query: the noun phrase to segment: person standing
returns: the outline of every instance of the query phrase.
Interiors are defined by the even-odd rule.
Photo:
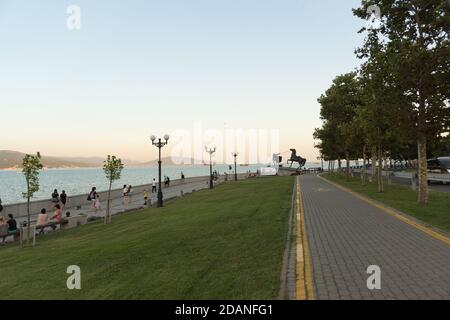
[[[87,200],[91,202],[91,208],[94,209],[95,209],[95,204],[97,196],[96,187],[93,187],[89,195],[88,196]]]
[[[51,196],[52,196],[52,202],[55,206],[55,204],[59,204],[59,194],[57,190],[58,189],[55,189]]]
[[[124,185],[123,188],[122,192],[123,194],[123,198],[122,203],[124,206],[127,202],[128,193],[128,189],[127,185]]]
[[[128,188],[127,193],[127,197],[128,199],[127,198],[129,205],[132,201],[133,189],[131,185],[129,185]]]
[[[181,180],[182,184],[184,184],[185,178],[185,176],[183,172],[181,172]]]
[[[65,191],[66,190],[63,190],[60,196],[60,200],[62,205],[62,210],[64,210],[66,206],[67,200],[67,195]]]
[[[155,177],[152,182],[152,193],[156,193],[157,191],[156,182]]]

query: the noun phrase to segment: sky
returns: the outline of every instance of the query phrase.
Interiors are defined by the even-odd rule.
[[[352,15],[351,9],[360,5],[358,0],[324,1],[286,0],[95,0],[46,0],[40,1],[0,0],[0,150],[12,150],[58,156],[102,156],[114,154],[124,158],[145,161],[156,158],[157,149],[151,145],[150,134],[161,136],[167,133],[175,137],[180,131],[191,137],[184,140],[169,140],[169,145],[163,149],[163,155],[170,155],[184,145],[194,144],[195,128],[202,127],[203,138],[196,142],[202,146],[216,144],[227,153],[237,146],[222,146],[219,142],[206,139],[210,128],[219,134],[235,129],[248,134],[257,130],[277,133],[274,137],[279,137],[278,150],[283,153],[292,148],[311,161],[318,156],[312,136],[313,130],[321,125],[317,99],[329,86],[336,75],[354,70],[360,64],[353,52],[362,42],[362,37],[356,33],[365,23]],[[67,7],[76,4],[80,9],[80,29],[69,30]]]

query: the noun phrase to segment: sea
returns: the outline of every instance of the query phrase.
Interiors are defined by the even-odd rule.
[[[54,189],[57,189],[60,194],[63,189],[70,196],[84,194],[88,194],[93,186],[97,187],[97,191],[106,191],[109,186],[102,168],[72,168],[70,169],[47,169],[40,171],[39,178],[40,187],[38,192],[34,196],[33,200],[49,199]],[[0,195],[3,205],[25,202],[22,194],[26,189],[26,184],[24,176],[20,170],[2,170],[0,173]],[[121,179],[114,182],[113,188],[121,188],[124,184],[138,186],[136,185],[150,184],[154,177],[158,181],[158,171],[157,167],[125,167],[122,172]],[[166,175],[172,180],[180,179],[182,171],[186,177],[209,176],[209,166],[203,165],[198,165],[194,166],[163,166],[162,171],[162,176]],[[255,172],[259,169],[268,165],[250,165],[246,166],[237,166],[238,173]],[[214,165],[213,170],[217,170],[221,175],[225,172],[230,174],[234,173],[234,166],[231,171],[228,165]]]

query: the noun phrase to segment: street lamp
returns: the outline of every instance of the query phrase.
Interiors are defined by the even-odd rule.
[[[238,180],[237,175],[237,156],[240,154],[236,152],[234,153],[232,153],[233,158],[234,156],[235,173],[235,181],[237,181]]]
[[[157,206],[158,208],[163,207],[163,195],[162,191],[161,170],[161,163],[162,165],[161,156],[161,148],[168,144],[169,136],[167,134],[164,136],[165,142],[162,141],[161,138],[156,139],[156,136],[152,135],[151,137],[152,145],[156,146],[159,150],[158,166],[159,182],[159,186],[157,196]],[[159,140],[156,142],[154,141]]]
[[[205,149],[208,154],[209,152],[210,158],[210,189],[213,189],[213,182],[212,165],[212,154],[215,153],[216,149],[216,147],[210,148],[206,147]]]

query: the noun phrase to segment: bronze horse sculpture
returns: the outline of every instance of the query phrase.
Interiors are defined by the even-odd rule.
[[[290,167],[291,168],[294,162],[297,162],[299,165],[298,169],[303,168],[301,167],[305,166],[307,160],[306,159],[301,157],[296,154],[296,149],[290,149],[291,153],[291,156],[289,160],[287,160],[288,165],[291,162]]]

